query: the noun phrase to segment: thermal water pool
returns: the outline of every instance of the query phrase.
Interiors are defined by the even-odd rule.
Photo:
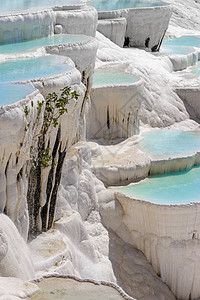
[[[27,10],[39,8],[50,7],[66,5],[71,5],[78,4],[82,1],[76,0],[41,0],[43,1],[37,0],[6,0],[0,7],[0,13],[19,11]]]
[[[160,51],[161,53],[174,54],[179,54],[186,55],[191,53],[194,52],[194,48],[192,47],[200,47],[200,36],[181,36],[181,37],[169,39],[169,38],[164,39],[161,46]]]
[[[155,204],[176,205],[189,203],[193,202],[200,202],[200,166],[196,166],[186,171],[182,171],[171,173],[161,175],[151,176],[139,183],[127,186],[120,189],[120,191],[124,193],[128,196],[138,200],[142,200],[151,202]]]
[[[64,300],[101,300],[105,299],[114,300],[123,300],[125,297],[121,296],[117,290],[111,287],[104,285],[98,285],[88,282],[79,282],[75,280],[71,279],[59,278],[47,278],[37,283],[37,284],[40,289],[40,291],[29,299],[34,300]]]
[[[200,36],[194,36],[190,35],[192,36],[183,36],[176,38],[168,39],[164,39],[162,43],[162,45],[169,46],[187,46],[200,47]]]
[[[166,54],[170,54],[168,55],[174,54],[187,55],[195,51],[196,50],[192,47],[186,46],[180,46],[166,45],[162,45],[160,49],[160,52]]]
[[[153,1],[143,0],[109,0],[111,1],[103,0],[91,0],[93,1],[88,1],[87,4],[93,6],[99,11],[107,11],[123,9],[132,8],[145,7],[149,7],[166,6],[167,4],[163,2],[154,0]]]
[[[178,157],[182,155],[188,155],[200,151],[200,132],[187,132],[185,131],[161,129],[162,130],[155,130],[144,133],[142,136],[144,138],[139,145],[139,148],[146,152],[153,158],[167,158]]]
[[[200,75],[200,62],[199,62],[191,68],[191,71],[193,74]]]
[[[91,40],[91,37],[83,35],[67,34],[57,34],[59,35],[54,35],[38,39],[28,41],[16,42],[18,43],[2,44],[0,46],[0,54],[17,53],[22,52],[35,48],[46,46],[58,45],[67,44],[86,43],[87,41]]]
[[[0,106],[12,104],[13,103],[26,98],[26,96],[30,94],[35,90],[32,86],[23,84],[5,83],[0,83]]]
[[[63,62],[66,60],[59,56],[48,55],[50,56],[46,56],[35,58],[22,59],[12,60],[7,60],[6,62],[0,63],[0,82],[17,81],[23,81],[41,77],[53,75],[69,71],[74,68]]]
[[[127,73],[119,69],[115,68],[101,68],[103,69],[99,69],[95,70],[93,80],[93,85],[97,86],[100,85],[114,85],[127,84],[131,84],[136,82],[140,80],[140,78],[139,77],[132,74]]]

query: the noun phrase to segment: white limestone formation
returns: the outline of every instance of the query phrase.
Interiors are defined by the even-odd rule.
[[[186,4],[184,0],[177,0],[179,1],[173,0],[164,1],[170,3],[172,7],[173,13],[171,17],[170,24],[170,31],[173,36],[177,29],[181,32],[185,31],[183,30],[189,31],[193,31],[194,33],[195,29],[199,34],[199,28],[200,22],[198,13],[199,11],[199,4],[200,6],[199,0],[189,0],[187,1],[187,5],[184,4]]]
[[[128,37],[130,46],[139,47],[145,47],[150,49],[154,52],[159,50],[163,38],[168,27],[171,15],[171,11],[169,6],[162,6],[160,7],[145,8],[137,9],[131,9],[128,11],[127,22],[126,37]]]
[[[36,284],[13,277],[0,277],[0,299],[10,299],[15,300],[26,299],[39,291],[39,289]]]
[[[105,186],[110,186],[125,185],[132,182],[135,182],[150,175],[161,174],[173,172],[177,172],[181,170],[186,170],[200,163],[200,154],[198,150],[187,151],[187,155],[183,153],[171,156],[170,154],[162,158],[162,157],[151,156],[148,150],[144,150],[140,145],[142,141],[143,137],[140,135],[134,136],[124,141],[117,140],[116,145],[109,144],[105,145],[105,139],[104,141],[104,145],[100,145],[96,142],[90,142],[88,143],[91,149],[92,157],[91,163],[92,171],[100,181],[101,180]],[[198,127],[194,126],[192,130],[198,130]],[[188,126],[182,130],[189,130]],[[180,126],[176,128],[180,130]]]
[[[67,274],[73,276],[77,276],[81,279],[90,279],[118,284],[130,295],[137,299],[171,299],[175,299],[169,290],[161,281],[141,253],[124,242],[110,232],[106,230],[101,221],[99,214],[90,203],[84,200],[83,193],[80,189],[84,184],[85,191],[92,201],[91,191],[96,198],[98,193],[106,195],[107,193],[101,182],[94,178],[90,170],[90,150],[86,143],[80,143],[75,145],[68,154],[64,167],[64,172],[57,204],[57,221],[55,222],[52,230],[42,234],[32,241],[29,245],[35,268],[37,277],[55,274],[64,276]],[[114,221],[111,210],[107,206],[106,211],[111,221]],[[84,208],[88,213],[87,219],[84,223],[85,215],[82,214]],[[77,198],[76,193],[78,194],[78,201],[75,202]],[[117,211],[112,211],[117,216]],[[117,223],[121,218],[116,218]],[[101,199],[105,202],[105,196]],[[91,175],[85,177],[86,173]],[[100,201],[100,206],[104,205]],[[95,179],[91,180],[91,176]]]
[[[167,284],[178,299],[198,299],[200,292],[198,283],[199,273],[199,229],[200,231],[199,216],[200,212],[198,203],[185,205],[157,205],[144,201],[139,201],[121,194],[117,193],[116,196],[122,207],[123,214],[121,216],[121,229],[117,228],[115,230],[120,237],[144,253],[148,260],[152,265],[154,269],[161,277],[163,281]],[[122,230],[122,223],[126,226]]]
[[[1,14],[0,17],[0,25],[1,29],[0,36],[0,43],[9,43],[22,41],[36,39],[53,34],[59,27],[59,32],[65,33],[84,34],[90,36],[95,36],[97,24],[97,11],[93,7],[89,7],[85,5],[81,5],[77,6],[76,5],[71,7],[69,6],[58,7],[53,9],[38,9],[29,11],[19,12],[6,13],[5,15]]]
[[[200,118],[200,90],[198,86],[194,87],[186,86],[184,87],[178,87],[176,90],[177,93],[182,100],[183,100],[191,118],[196,121],[199,122]]]
[[[120,287],[112,283],[108,283],[103,281],[99,282],[98,281],[89,279],[83,280],[75,276],[65,276],[56,275],[52,276],[45,276],[45,278],[41,278],[35,281],[40,290],[37,294],[30,298],[33,300],[43,297],[47,298],[52,300],[62,294],[62,297],[70,299],[77,298],[84,298],[91,299],[95,297],[96,300],[101,300],[102,298],[120,300],[137,300],[131,297],[124,292]]]
[[[1,242],[0,247],[0,277],[14,277],[19,278],[25,280],[29,280],[35,278],[35,272],[33,266],[31,257],[26,243],[23,239],[19,233],[17,229],[9,217],[8,217],[2,213],[0,215],[0,238]],[[2,285],[0,286],[0,294],[1,292]],[[1,283],[1,278],[0,281]]]
[[[130,295],[132,295],[137,299],[153,300],[158,299],[175,300],[174,296],[168,287],[162,282],[160,278],[156,276],[155,272],[152,267],[147,261],[143,254],[135,248],[126,243],[115,234],[113,232],[109,232],[110,242],[110,258],[113,267],[114,273],[117,279],[117,283]]]
[[[114,19],[102,19],[98,20],[98,23],[97,30],[101,33],[106,37],[116,44],[121,47],[123,47],[124,43],[126,28],[127,23],[126,18],[118,18]]]
[[[181,155],[172,158],[170,157],[164,159],[156,158],[151,159],[151,164],[149,170],[149,174],[153,175],[158,174],[162,174],[167,173],[176,172],[189,169],[194,166],[200,164],[200,152],[197,151],[196,153],[194,152],[190,154],[185,155]]]
[[[85,85],[87,88],[88,95],[92,84],[92,77],[94,69],[97,49],[98,49],[98,43],[95,38],[90,37],[89,36],[85,42],[76,43],[72,44],[57,45],[47,46],[45,48],[47,53],[69,57],[74,63],[76,67],[80,72],[82,76],[82,81]]]
[[[42,102],[44,99],[40,93],[36,91],[24,100],[8,106],[1,107],[1,116],[0,137],[2,146],[0,150],[1,152],[0,176],[1,198],[1,211],[6,211],[7,214],[15,224],[22,235],[27,239],[28,230],[36,228],[41,231],[41,208],[47,205],[47,192],[46,188],[49,183],[48,178],[51,167],[41,168],[40,179],[38,183],[34,182],[35,188],[40,190],[37,214],[34,207],[35,203],[32,198],[30,190],[31,170],[31,166],[37,155],[38,149],[38,139],[43,122],[43,117],[45,104],[42,106],[40,116],[38,116],[38,101]],[[76,138],[76,134],[78,130],[80,113],[85,92],[85,88],[81,81],[81,74],[74,68],[68,72],[58,75],[51,76],[44,78],[30,80],[25,83],[31,83],[40,90],[45,98],[49,92],[59,92],[62,87],[69,86],[72,90],[76,90],[79,95],[78,101],[73,100],[69,101],[68,110],[68,114],[61,116],[58,128],[50,128],[45,138],[45,146],[51,149],[50,154],[52,153],[58,138],[60,144],[55,155],[58,161],[67,148],[69,148]],[[54,168],[53,175],[59,177],[56,172],[59,165]],[[27,105],[28,115],[23,111]],[[52,186],[57,185],[56,180],[52,182]],[[33,222],[33,214],[36,219]],[[27,199],[27,191],[28,193],[28,202]]]
[[[149,156],[136,147],[139,139],[132,137],[127,141],[119,143],[116,145],[105,146],[101,146],[96,143],[92,142],[89,143],[92,153],[92,165],[91,163],[93,173],[97,176],[97,178],[103,182],[105,186],[122,185],[137,181],[142,178],[147,177],[150,169],[151,161]]]
[[[91,91],[91,107],[88,114],[87,119],[88,119],[87,126],[87,136],[90,138],[104,138],[105,140],[109,140],[121,138],[127,138],[139,133],[139,123],[138,112],[140,108],[142,99],[143,82],[137,77],[137,81],[132,83],[111,84],[102,84],[94,85]],[[119,72],[118,66],[112,66],[111,64],[110,69],[112,73]],[[123,66],[122,68],[119,70],[123,70]]]
[[[29,244],[29,245],[37,277],[55,274],[76,276],[82,279],[91,279],[99,281],[102,280],[116,283],[111,264],[108,258],[108,240],[109,240],[107,232],[103,226],[96,220],[96,232],[98,231],[100,242],[104,241],[105,245],[101,244],[102,248],[97,251],[94,246],[94,241],[90,238],[79,213],[68,209],[63,217],[54,224],[53,230],[43,233]]]
[[[38,124],[37,119],[37,101],[42,102],[44,98],[42,96],[38,91],[36,91],[26,97],[26,99],[10,105],[1,107],[0,110],[0,142],[1,140],[0,155],[1,158],[0,163],[0,210],[8,215],[10,219],[14,222],[22,236],[26,238],[28,233],[29,221],[27,202],[26,196],[28,187],[28,167],[27,163],[30,159],[30,152],[34,139],[34,137],[38,135],[41,127],[41,123]],[[27,117],[24,112],[25,106],[27,106],[29,113]],[[30,124],[28,130],[24,131],[27,124]],[[33,108],[31,104],[31,103],[33,103]]]
[[[127,23],[125,35],[123,40],[125,45],[128,46],[143,48],[146,48],[154,52],[159,50],[162,40],[168,27],[171,15],[171,10],[170,5],[161,6],[140,8],[134,8],[122,9],[110,11],[99,11],[98,16],[99,20],[104,19],[126,18]]]
[[[65,212],[65,207],[68,208],[68,204],[74,210],[79,212],[83,220],[86,220],[91,211],[98,207],[96,189],[100,190],[104,188],[103,184],[95,177],[91,171],[91,151],[88,145],[83,143],[78,143],[70,150],[66,157],[66,160],[64,164],[63,169],[61,184],[61,188],[59,192],[56,220],[57,219],[62,216],[62,211]]]
[[[79,120],[81,120],[81,111],[85,94],[85,87],[81,82],[81,75],[75,68],[73,70],[58,76],[50,77],[46,79],[43,87],[43,80],[33,80],[33,84],[46,96],[50,92],[57,92],[62,88],[67,86],[76,91],[79,96],[77,101],[74,99],[69,100],[67,108],[67,113],[61,116],[58,121],[58,125],[55,129],[52,125],[44,136],[44,146],[50,148],[50,155],[55,158],[57,162],[56,166],[51,165],[46,168],[41,168],[35,171],[34,166],[32,169],[32,176],[29,180],[30,191],[28,191],[29,209],[29,214],[31,223],[30,226],[30,230],[33,230],[32,235],[36,227],[38,231],[49,229],[53,223],[56,203],[56,199],[61,173],[63,163],[66,152],[75,141],[79,128]],[[38,189],[37,185],[40,185],[40,195],[38,195],[38,199],[35,203],[33,200]],[[35,206],[39,207],[38,208],[37,214],[35,210]],[[32,188],[31,186],[34,181],[34,185]]]
[[[92,7],[84,5],[76,5],[74,6],[66,6],[54,8],[55,16],[55,24],[57,25],[61,25],[62,27],[62,33],[77,34],[82,34],[90,36],[95,36],[97,25],[97,11]]]
[[[20,233],[27,238],[29,228],[33,234],[53,228],[38,236],[29,245],[34,268],[25,245],[11,221],[1,213],[0,222],[0,240],[0,276],[16,276],[26,279],[53,274],[78,276],[83,279],[87,278],[119,284],[127,293],[140,300],[174,300],[173,292],[178,299],[196,299],[200,296],[199,283],[200,274],[199,269],[199,204],[174,206],[155,205],[132,199],[116,192],[116,189],[106,189],[101,181],[108,185],[117,185],[147,176],[150,170],[170,171],[172,167],[189,167],[199,161],[199,153],[174,161],[155,161],[136,147],[139,137],[130,137],[128,141],[114,140],[118,145],[108,145],[101,139],[102,146],[95,142],[74,144],[77,140],[81,112],[85,113],[83,103],[89,89],[81,83],[81,77],[91,78],[96,50],[96,42],[92,39],[85,45],[48,47],[47,51],[55,51],[59,54],[69,55],[81,72],[74,69],[67,73],[29,81],[40,90],[31,94],[27,99],[8,106],[1,107],[0,114],[0,210],[5,212],[16,225]],[[140,49],[122,49],[97,32],[99,44],[97,54],[96,67],[100,68],[111,62],[122,64],[126,63],[127,71],[141,77],[144,83],[143,88],[138,90],[142,103],[139,114],[141,129],[156,127],[181,128],[193,130],[199,127],[198,119],[191,120],[191,112],[185,104],[190,102],[193,109],[198,110],[198,91],[192,92],[192,98],[178,91],[182,86],[177,83],[183,80],[172,72],[176,69],[182,69],[189,65],[188,61],[195,62],[196,57],[176,59],[174,65],[170,57],[156,57]],[[71,101],[68,107],[68,114],[61,117],[58,128],[50,128],[44,140],[46,146],[52,148],[58,163],[55,167],[51,166],[31,171],[30,159],[37,157],[38,135],[43,122],[44,106],[38,121],[37,100],[42,101],[49,92],[57,91],[66,85],[80,93],[79,102]],[[127,19],[127,29],[131,26],[136,30],[127,31],[130,43],[135,39],[140,47],[158,49],[171,14],[168,6],[155,8],[124,10],[121,16]],[[94,36],[97,22],[97,12],[92,8],[71,6],[48,11],[52,17],[49,28],[65,32],[84,33]],[[21,281],[17,289],[11,279],[0,278],[0,297],[24,298],[37,289],[32,285],[28,292],[21,287]],[[184,15],[195,16],[189,20],[183,17],[179,24],[189,25],[191,30],[198,25],[198,3],[190,0],[191,7],[187,7],[183,0],[169,0],[178,7],[184,4],[183,10]],[[114,98],[123,95],[130,96],[126,91],[115,93],[113,87],[109,90],[110,101],[115,105]],[[5,22],[5,26],[11,31],[15,28],[14,17],[5,16],[12,26]],[[98,105],[105,108],[105,101],[103,91],[98,97],[99,101]],[[181,17],[174,15],[172,24],[176,25]],[[112,18],[119,18],[118,12],[112,12]],[[24,112],[25,104],[30,112],[27,116]],[[26,29],[30,31],[30,25],[26,19]],[[9,285],[5,292],[2,287],[5,283]],[[169,33],[173,32],[174,26],[170,26]],[[136,107],[134,97],[132,106]],[[17,32],[17,41],[21,35]],[[171,288],[171,292],[162,280]],[[128,19],[129,14],[135,18]],[[193,87],[195,82],[189,81]],[[181,28],[175,30],[176,34]],[[83,53],[84,62],[81,57]],[[90,127],[97,125],[93,123]],[[28,190],[28,201],[26,197]],[[154,271],[148,261],[152,264]]]
[[[6,43],[19,42],[19,41],[35,39],[50,35],[54,32],[54,14],[52,10],[48,9],[44,10],[41,10],[29,12],[15,13],[11,13],[4,15],[0,15],[0,29],[1,27],[0,36],[0,40],[1,44]]]
[[[200,57],[200,51],[198,48],[194,49],[193,47],[193,52],[190,53],[186,55],[172,54],[169,55],[169,58],[173,66],[173,71],[180,71],[186,69],[191,66],[195,65],[199,59]]]
[[[102,66],[106,63],[117,62],[115,63],[129,62],[128,72],[138,75],[144,82],[144,86],[142,94],[142,103],[139,112],[140,125],[147,125],[151,127],[156,127],[160,128],[169,126],[184,121],[190,123],[189,116],[182,100],[177,95],[172,88],[173,84],[173,80],[177,80],[177,76],[171,73],[173,70],[173,66],[169,58],[163,57],[156,57],[151,54],[139,49],[120,48],[99,33],[96,36],[99,42],[99,47],[97,53],[98,63],[98,67]]]

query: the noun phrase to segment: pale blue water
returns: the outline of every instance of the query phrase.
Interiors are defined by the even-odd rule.
[[[200,47],[200,36],[182,36],[182,37],[170,39],[164,39],[162,44],[164,45],[173,46],[187,46]]]
[[[30,94],[35,90],[32,86],[23,84],[2,83],[1,83],[0,84],[0,106],[12,104],[13,103],[26,98],[26,96]]]
[[[46,56],[44,57],[34,58],[13,60],[0,63],[0,82],[17,81],[22,81],[31,79],[35,78],[39,78],[44,76],[48,76],[58,74],[72,69],[72,67],[66,64],[62,63],[62,61],[56,56]]]
[[[0,5],[0,13],[6,12],[19,11],[27,10],[35,8],[48,7],[60,6],[65,5],[79,4],[85,2],[87,2],[86,1],[76,0],[22,0],[7,0],[2,4],[4,5]],[[92,1],[88,1],[87,0],[88,5],[94,6],[97,10],[106,10],[106,11],[126,8],[143,7],[149,7],[162,6],[167,4],[161,1],[151,0],[98,0],[94,0]]]
[[[59,35],[55,35],[38,39],[35,40],[25,41],[9,44],[0,45],[0,54],[13,53],[17,53],[26,51],[31,49],[34,48],[45,46],[55,45],[68,44],[85,42],[89,40],[91,38],[84,35],[80,35],[62,34],[57,34]]]
[[[133,198],[140,200],[148,201],[157,204],[184,204],[192,202],[200,202],[200,165],[189,170],[172,173],[156,176],[151,176],[144,181],[140,183],[125,187],[121,188],[120,191]]]
[[[160,49],[161,54],[162,53],[171,54],[177,54],[186,55],[191,53],[194,52],[194,48],[192,47],[186,46],[182,46],[166,45],[162,45]]]
[[[107,11],[123,9],[130,8],[145,7],[149,7],[164,6],[167,4],[165,3],[160,1],[152,0],[108,0],[92,0],[87,2],[88,4],[93,6],[99,11]]]
[[[93,84],[96,85],[100,85],[119,84],[125,84],[134,83],[138,81],[139,79],[139,77],[131,74],[126,73],[121,71],[121,72],[115,69],[108,69],[110,70],[104,69],[99,69],[94,72]]]
[[[66,5],[77,4],[81,2],[78,0],[35,0],[5,0],[0,6],[0,13],[5,12],[21,11],[25,10],[29,10],[33,8],[50,7]]]
[[[197,64],[192,67],[192,73],[197,74],[195,75],[200,75],[200,62],[197,63]]]
[[[139,145],[140,148],[145,151],[153,158],[162,158],[175,157],[179,156],[183,154],[191,154],[197,151],[200,151],[200,133],[194,132],[189,132],[174,130],[156,130],[148,132],[143,134],[144,139]]]

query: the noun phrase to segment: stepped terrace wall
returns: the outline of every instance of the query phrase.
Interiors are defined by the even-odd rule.
[[[37,91],[32,94],[26,99],[10,105],[5,105],[1,107],[0,116],[0,134],[1,146],[0,177],[1,211],[6,213],[15,224],[24,238],[27,238],[28,233],[33,234],[42,230],[46,230],[53,221],[57,190],[61,173],[63,160],[66,152],[76,138],[76,134],[78,129],[80,113],[85,92],[85,88],[81,81],[81,76],[77,69],[72,68],[67,72],[37,79],[30,79],[24,83],[31,83],[40,90],[41,94]],[[60,118],[58,126],[49,129],[45,137],[44,143],[50,150],[50,154],[55,157],[58,163],[55,167],[51,164],[45,168],[33,164],[38,154],[38,141],[44,120],[44,114],[45,106],[44,104],[38,117],[38,101],[42,102],[49,92],[58,92],[66,86],[70,86],[72,90],[76,90],[79,95],[78,101],[72,100],[67,107],[68,113]],[[51,213],[51,222],[49,219]],[[52,196],[54,199],[52,203]]]
[[[138,8],[134,8],[122,9],[110,11],[98,11],[98,19],[101,20],[106,19],[110,19],[125,18],[127,22],[126,30],[124,38],[124,45],[127,46],[143,48],[147,48],[154,52],[159,50],[161,43],[169,24],[170,18],[172,13],[169,5],[163,5],[165,6],[148,7]],[[113,39],[112,36],[107,33],[106,37]]]
[[[97,24],[97,14],[96,10],[92,7],[84,6],[85,5],[79,7],[75,6],[65,7],[60,7],[55,10],[51,9],[33,9],[29,12],[25,11],[0,14],[0,26],[1,30],[0,35],[0,44],[9,43],[27,40],[35,39],[47,36],[53,34],[56,29],[56,26],[60,25],[60,28],[63,33],[70,33],[83,34],[91,36],[95,36]]]

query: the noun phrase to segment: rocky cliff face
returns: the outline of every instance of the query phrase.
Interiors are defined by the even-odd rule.
[[[43,230],[47,230],[52,224],[54,216],[54,212],[57,192],[60,180],[62,166],[67,149],[73,144],[78,130],[80,113],[85,92],[85,88],[81,81],[80,73],[75,69],[66,74],[60,76],[44,79],[44,87],[41,81],[34,80],[33,84],[39,88],[44,97],[38,92],[35,92],[25,99],[9,106],[3,106],[1,109],[1,139],[2,143],[1,152],[1,211],[5,212],[17,226],[20,232],[27,239],[28,230],[31,236]],[[75,90],[79,96],[77,101],[69,98],[69,104],[67,105],[68,113],[60,117],[55,128],[52,124],[45,133],[45,135],[40,132],[44,125],[45,121],[44,117],[46,111],[44,98],[51,91],[57,92],[66,86],[70,87],[72,91]],[[44,154],[43,160],[47,159],[48,155],[53,158],[46,166],[40,162],[41,158],[41,152],[49,148],[49,152]],[[39,103],[44,103],[41,107]]]

